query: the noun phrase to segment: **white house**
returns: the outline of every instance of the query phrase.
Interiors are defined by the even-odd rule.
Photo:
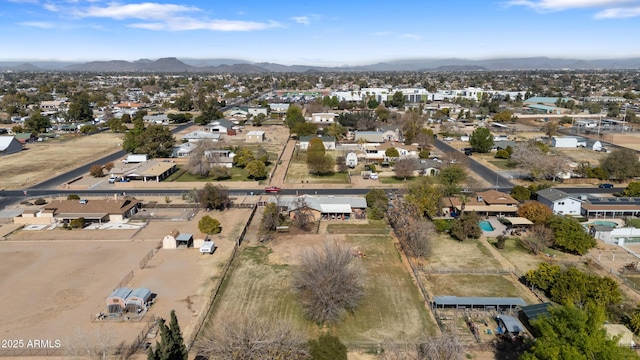
[[[552,136],[552,141],[551,145],[552,147],[561,148],[574,148],[578,147],[578,138],[574,137],[567,136],[565,137],[560,137],[554,136],[553,138]]]
[[[335,122],[335,118],[339,115],[335,113],[321,112],[323,113],[313,113],[311,117],[311,122],[320,125],[325,125],[332,124]]]
[[[234,123],[228,120],[224,119],[219,119],[211,122],[203,128],[207,131],[216,133],[225,134],[231,135],[231,132],[233,132]]]
[[[217,132],[213,132],[197,130],[187,134],[183,137],[183,140],[187,140],[189,142],[197,142],[204,139],[209,139],[212,141],[216,142],[220,141],[221,135],[221,133]]]
[[[564,192],[554,188],[548,188],[536,192],[538,201],[552,210],[554,214],[576,216],[580,216],[581,212],[581,207],[584,200],[578,197],[573,197]]]
[[[356,153],[354,152],[349,152],[346,156],[345,161],[347,166],[351,168],[355,168],[357,166],[358,162],[358,157]]]
[[[211,166],[219,166],[229,168],[233,168],[233,159],[236,155],[230,150],[222,149],[214,150],[208,150],[204,152],[204,156],[210,161]]]
[[[268,105],[270,108],[272,113],[278,113],[282,114],[287,112],[289,108],[290,104],[286,103],[272,103]]]
[[[179,145],[174,146],[173,149],[172,153],[172,157],[179,158],[183,158],[188,157],[193,150],[197,147],[197,144],[193,142],[186,142],[188,143],[183,143]]]

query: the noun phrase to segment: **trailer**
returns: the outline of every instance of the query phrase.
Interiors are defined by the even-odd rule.
[[[128,154],[126,158],[122,162],[126,164],[129,163],[142,163],[147,161],[149,157],[145,154]]]
[[[200,253],[205,254],[205,253],[212,254],[215,250],[215,245],[214,241],[205,241],[200,247]]]

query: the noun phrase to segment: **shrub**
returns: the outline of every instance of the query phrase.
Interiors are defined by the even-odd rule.
[[[503,159],[507,159],[511,156],[510,155],[507,150],[501,149],[496,152],[495,158]]]
[[[451,220],[443,219],[437,219],[433,221],[437,232],[447,232],[451,230]]]
[[[34,201],[35,206],[36,205],[42,205],[46,204],[46,202],[43,198],[39,198]]]
[[[496,248],[500,249],[504,249],[505,248],[506,240],[508,239],[507,237],[503,235],[499,235],[496,239],[496,243],[495,244]]]
[[[71,194],[67,196],[67,200],[80,200],[80,196],[76,194]]]

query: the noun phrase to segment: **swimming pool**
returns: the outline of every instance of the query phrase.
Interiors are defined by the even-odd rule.
[[[484,220],[480,220],[482,221],[479,221],[479,226],[483,231],[490,232],[495,230],[494,228],[489,221]]]
[[[598,220],[585,224],[586,227],[595,226],[603,226],[610,227],[614,228],[618,226],[618,224],[616,222],[600,220]]]

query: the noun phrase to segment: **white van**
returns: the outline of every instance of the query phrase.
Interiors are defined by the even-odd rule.
[[[205,254],[205,253],[212,254],[215,250],[215,245],[213,241],[204,241],[200,248],[200,253]]]

